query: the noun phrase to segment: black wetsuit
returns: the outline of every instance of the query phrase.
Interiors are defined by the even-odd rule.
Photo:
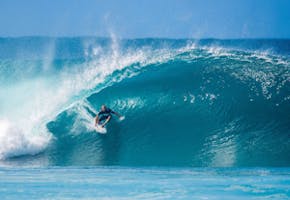
[[[105,120],[109,119],[107,118],[113,115],[110,115],[114,112],[110,109],[108,108],[107,107],[105,111],[100,111],[98,114],[98,116],[99,122],[97,123],[102,124]]]

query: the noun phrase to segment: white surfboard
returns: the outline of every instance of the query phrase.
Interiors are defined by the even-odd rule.
[[[95,128],[96,132],[100,133],[101,134],[106,134],[107,133],[107,129],[104,127],[97,125]]]
[[[101,134],[106,134],[107,132],[107,131],[106,127],[103,127],[99,125],[96,125],[95,128],[96,132],[100,133]],[[125,118],[125,116],[121,116],[119,119],[119,121],[123,121]]]

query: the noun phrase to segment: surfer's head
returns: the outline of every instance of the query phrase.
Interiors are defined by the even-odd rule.
[[[101,110],[104,111],[106,110],[106,105],[103,104],[101,107]]]

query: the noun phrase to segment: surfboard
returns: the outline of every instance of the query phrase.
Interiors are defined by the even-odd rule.
[[[106,134],[107,133],[107,129],[104,127],[102,127],[98,125],[95,127],[96,132],[100,133],[101,134]]]
[[[107,132],[107,131],[106,127],[103,127],[99,125],[95,126],[95,131],[101,134],[106,134]],[[123,121],[125,118],[125,116],[121,116],[119,119],[119,121]]]

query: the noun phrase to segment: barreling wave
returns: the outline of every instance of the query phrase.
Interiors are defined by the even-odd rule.
[[[0,81],[4,89],[0,94],[3,103],[0,108],[1,118],[6,118],[0,122],[0,158],[5,159],[11,157],[30,154],[37,156],[14,158],[13,162],[28,160],[53,165],[118,165],[157,166],[161,165],[174,166],[289,166],[290,141],[289,136],[290,125],[289,121],[290,81],[288,39],[281,42],[266,41],[224,41],[214,40],[204,41],[143,39],[143,40],[113,40],[89,38],[59,39],[40,39],[34,38],[34,42],[46,49],[50,49],[49,54],[42,50],[35,55],[29,52],[29,60],[11,53],[1,60],[0,72],[9,76],[1,76]],[[104,103],[127,117],[122,123],[115,119],[108,125],[108,135],[99,135],[94,130],[93,119],[100,105]],[[20,72],[23,68],[19,63],[30,67],[30,71]]]

